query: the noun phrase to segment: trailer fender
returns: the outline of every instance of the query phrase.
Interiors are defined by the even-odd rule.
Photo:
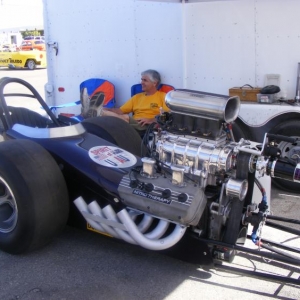
[[[262,127],[273,119],[282,115],[287,114],[294,113],[298,115],[298,119],[300,116],[300,106],[292,106],[284,103],[282,104],[265,104],[253,103],[245,104],[243,103],[240,108],[239,117],[246,125],[256,127]]]
[[[241,105],[241,109],[238,117],[235,123],[233,128],[235,135],[236,139],[244,138],[249,139],[256,141],[262,141],[265,133],[267,132],[272,133],[277,133],[274,131],[276,126],[290,120],[300,120],[300,107],[296,106],[292,106],[270,105],[267,108],[266,105],[255,104],[253,105]],[[290,136],[289,131],[287,131],[283,134]],[[300,137],[300,131],[299,134]]]

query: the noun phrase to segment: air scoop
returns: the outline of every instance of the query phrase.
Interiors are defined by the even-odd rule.
[[[213,120],[224,121],[227,123],[233,122],[237,117],[239,112],[240,106],[240,101],[239,97],[235,96],[231,97],[228,96],[190,90],[182,89],[179,89],[168,92],[165,99],[167,105],[172,112],[179,114],[193,116],[195,117]]]

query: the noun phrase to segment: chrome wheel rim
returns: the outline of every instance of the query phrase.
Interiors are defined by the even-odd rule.
[[[28,63],[28,68],[30,69],[34,69],[35,65],[35,64],[31,59]]]
[[[10,188],[6,181],[1,177],[0,178],[0,232],[3,233],[8,233],[12,231],[13,231],[16,226],[18,218],[18,211],[16,201],[11,189]]]

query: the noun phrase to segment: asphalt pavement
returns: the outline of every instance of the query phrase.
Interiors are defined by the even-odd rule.
[[[11,255],[0,251],[0,300],[7,300],[19,299],[26,300],[37,300],[42,299],[63,300],[134,299],[156,300],[165,299],[170,300],[225,299],[300,299],[300,286],[270,282],[217,270],[204,270],[198,266],[177,260],[167,256],[131,245],[122,243],[95,233],[83,231],[67,226],[63,233],[47,246],[37,251],[24,255]],[[296,279],[300,277],[300,266],[291,266],[286,264],[260,258],[252,255],[239,253],[235,258],[232,264],[224,264],[248,270],[252,270],[292,277]],[[300,195],[288,193],[272,188],[271,213],[299,220],[300,202]],[[47,81],[47,70],[12,70],[0,69],[0,77],[17,77],[27,80],[43,95],[44,85]],[[262,230],[262,236],[269,239],[273,239],[284,244],[300,248],[300,237],[296,235],[283,233],[265,226]],[[257,248],[249,241],[246,245],[251,248]]]

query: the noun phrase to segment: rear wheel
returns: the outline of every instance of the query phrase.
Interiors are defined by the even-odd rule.
[[[292,120],[282,123],[278,124],[270,133],[281,135],[292,137],[296,137],[300,138],[300,126],[298,120]],[[283,158],[287,158],[295,161],[295,163],[300,163],[300,142],[298,141],[297,143],[293,144],[286,142],[280,142],[278,146],[281,151],[281,155]],[[272,178],[272,183],[280,189],[289,191],[294,192],[299,192],[300,188],[300,184],[277,178]]]
[[[69,206],[68,195],[66,185],[62,173],[51,155],[43,148],[34,142],[27,140],[11,140],[0,143],[0,249],[12,254],[17,254],[33,250],[42,246],[50,242],[65,226],[68,218]]]
[[[34,60],[29,60],[28,59],[27,64],[28,69],[33,70],[36,68],[36,64]]]
[[[109,116],[100,116],[102,117],[97,117],[85,119],[82,124],[88,132],[93,134],[104,139],[137,156],[141,156],[143,146],[141,138],[135,129],[123,120],[115,117]]]

